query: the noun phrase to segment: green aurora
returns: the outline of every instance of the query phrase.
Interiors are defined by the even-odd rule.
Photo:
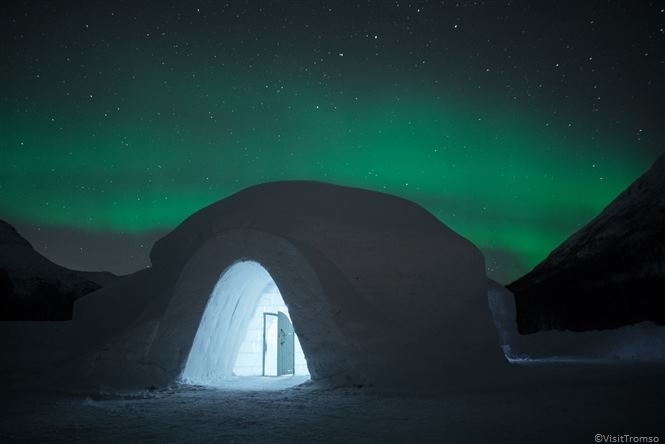
[[[415,201],[485,251],[489,271],[504,266],[504,279],[517,278],[598,213],[652,164],[662,148],[662,44],[650,37],[663,34],[652,6],[635,4],[626,12],[590,5],[567,8],[525,5],[518,11],[503,3],[447,5],[431,3],[352,6],[302,8],[300,3],[213,3],[147,8],[129,4],[83,4],[73,7],[16,5],[8,10],[3,30],[7,46],[0,75],[4,90],[0,101],[0,216],[16,226],[43,232],[42,248],[65,229],[71,266],[87,266],[90,256],[71,257],[87,245],[73,245],[85,236],[126,236],[148,246],[157,233],[164,233],[201,208],[249,186],[270,181],[300,179],[317,180],[387,192]],[[108,237],[88,249],[104,250]],[[122,264],[121,254],[112,260]]]
[[[111,230],[134,233],[172,228],[196,210],[252,184],[284,179],[313,179],[387,192],[414,200],[482,249],[513,251],[528,268],[544,258],[549,251],[597,213],[647,168],[651,160],[625,154],[630,140],[592,135],[564,122],[544,122],[528,114],[528,110],[464,104],[460,100],[436,101],[411,93],[406,98],[348,94],[333,101],[314,92],[247,85],[248,94],[222,90],[187,104],[183,87],[182,104],[165,111],[155,99],[161,90],[148,90],[123,106],[132,110],[115,117],[112,102],[79,107],[78,115],[57,114],[46,107],[26,114],[5,112],[1,144],[7,160],[0,166],[1,187],[5,197],[0,202],[0,211],[20,219],[87,230]]]

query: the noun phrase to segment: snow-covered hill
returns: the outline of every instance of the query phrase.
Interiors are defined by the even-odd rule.
[[[665,324],[665,153],[656,160],[652,167],[623,192],[599,215],[557,248],[531,272],[508,286],[515,294],[519,329],[521,333],[530,333],[540,330],[554,329],[585,330],[614,328],[643,321]]]
[[[114,274],[103,272],[83,272],[70,270],[53,263],[35,251],[28,241],[21,236],[10,224],[0,220],[0,320],[63,320],[71,318],[73,301],[84,295],[100,288],[116,278]]]

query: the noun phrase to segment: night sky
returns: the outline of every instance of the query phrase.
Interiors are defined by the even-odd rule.
[[[196,210],[251,185],[273,180],[312,179],[388,192],[418,202],[485,252],[489,274],[505,283],[525,273],[565,239],[603,209],[614,197],[648,168],[664,148],[664,2],[441,1],[304,1],[296,2],[110,2],[2,2],[0,17],[2,44],[0,66],[0,217],[13,224],[40,252],[59,264],[79,269],[127,273],[147,266],[151,244]]]

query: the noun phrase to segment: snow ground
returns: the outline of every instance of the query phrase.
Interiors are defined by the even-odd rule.
[[[47,391],[6,387],[0,391],[0,442],[32,443],[37,442],[62,443],[68,442],[225,443],[411,443],[426,442],[449,443],[554,443],[570,442],[592,443],[596,434],[658,436],[661,442],[665,441],[665,383],[662,367],[599,364],[585,370],[586,376],[569,379],[555,376],[561,372],[548,366],[521,368],[530,375],[540,372],[532,381],[527,377],[518,390],[506,387],[491,390],[422,394],[380,393],[370,388],[323,388],[310,382],[290,388],[279,389],[290,378],[253,379],[220,389],[181,385],[159,390],[118,393]],[[274,384],[273,390],[255,390],[263,383]]]
[[[0,442],[33,443],[101,442],[120,443],[431,443],[593,443],[597,434],[609,435],[656,436],[665,443],[665,360],[661,351],[665,340],[662,329],[647,325],[633,326],[615,331],[581,334],[548,332],[515,340],[513,306],[494,305],[497,328],[517,350],[530,352],[531,358],[512,364],[504,382],[442,392],[390,393],[369,387],[351,388],[329,388],[306,381],[306,377],[234,378],[218,389],[181,385],[155,390],[123,391],[81,388],[84,383],[67,364],[66,345],[76,337],[70,323],[0,323]],[[490,376],[494,367],[484,365],[480,370]],[[429,388],[449,386],[434,380]]]

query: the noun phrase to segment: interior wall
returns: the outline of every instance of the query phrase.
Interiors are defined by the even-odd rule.
[[[279,310],[281,297],[278,292],[273,289],[269,289],[269,291],[263,294],[254,313],[247,326],[247,332],[240,346],[233,370],[233,374],[237,376],[252,376],[261,375],[263,370],[263,361],[262,357],[263,351],[263,313],[268,312],[275,313]]]

